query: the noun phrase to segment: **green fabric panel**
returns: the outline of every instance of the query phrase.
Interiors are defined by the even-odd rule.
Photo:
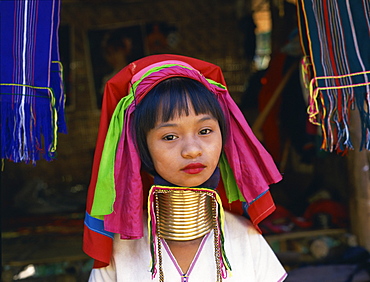
[[[139,83],[140,85],[141,81],[151,74],[153,73],[161,70],[167,68],[174,66],[183,67],[181,68],[191,69],[188,67],[176,64],[166,64],[160,66],[154,67],[150,69],[144,74],[143,74],[141,78],[134,83],[130,89],[130,95],[136,93],[136,89]]]
[[[214,85],[222,89],[226,89],[226,87],[220,83],[214,81],[210,79],[206,78],[206,79],[209,83]]]
[[[132,102],[134,98],[134,95],[128,95],[121,99],[117,105],[111,119],[103,149],[99,169],[92,208],[91,212],[91,216],[97,217],[99,215],[106,215],[113,212],[113,206],[116,196],[114,178],[114,170],[116,150],[121,136],[124,123],[124,112]]]
[[[220,170],[225,189],[226,195],[228,199],[229,203],[230,203],[237,200],[244,201],[245,203],[245,199],[239,189],[236,183],[236,182],[232,169],[231,169],[226,157],[224,153],[222,153],[220,159]]]

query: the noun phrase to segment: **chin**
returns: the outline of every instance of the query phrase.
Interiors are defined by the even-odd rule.
[[[206,180],[194,181],[185,181],[181,183],[183,184],[177,184],[178,186],[187,187],[195,187],[199,186],[208,180],[209,179],[204,179]]]
[[[201,185],[209,179],[212,175],[212,173],[207,173],[206,175],[203,173],[199,173],[201,174],[194,174],[182,175],[182,176],[179,181],[179,178],[173,179],[173,181],[172,182],[169,178],[167,181],[181,187],[196,187]]]

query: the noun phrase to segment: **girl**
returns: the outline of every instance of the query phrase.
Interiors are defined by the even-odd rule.
[[[259,233],[257,224],[274,210],[274,206],[267,185],[280,181],[281,177],[271,158],[256,139],[226,89],[222,73],[218,67],[196,59],[173,55],[156,55],[141,59],[129,65],[107,83],[104,99],[102,115],[91,183],[88,198],[84,237],[84,251],[95,259],[95,264],[89,281],[224,281],[281,281],[285,279],[286,273],[268,245]],[[251,222],[241,215],[241,201],[246,202]]]

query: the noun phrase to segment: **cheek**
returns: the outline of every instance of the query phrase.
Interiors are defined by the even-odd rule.
[[[169,155],[168,157],[168,151],[166,150],[164,150],[152,148],[152,150],[150,150],[150,153],[154,167],[157,172],[159,172],[159,170],[163,170],[164,168],[168,167],[169,163],[171,159]]]
[[[221,133],[216,139],[212,146],[209,146],[209,151],[211,155],[213,155],[214,158],[218,160],[220,157],[223,147]]]
[[[220,158],[222,150],[222,146],[218,146],[214,148],[213,153],[213,162],[217,165],[218,165]]]

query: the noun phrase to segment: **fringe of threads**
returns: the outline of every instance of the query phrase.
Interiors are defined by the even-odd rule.
[[[322,142],[321,149],[328,151],[339,150],[344,151],[348,149],[354,149],[351,141],[349,128],[350,118],[350,111],[357,105],[360,114],[362,131],[360,149],[370,149],[370,114],[369,116],[370,108],[370,71],[360,72],[337,76],[326,76],[312,78],[308,86],[310,96],[309,99],[308,113],[310,122],[321,127],[322,135]],[[302,67],[303,69],[302,74],[306,72],[307,67],[303,62]],[[304,82],[308,78],[304,77]]]
[[[66,98],[63,75],[63,66],[61,62],[59,61],[52,61],[51,68],[51,72],[55,72],[59,75],[53,76],[51,76],[51,85],[54,85],[53,89],[55,97],[55,109],[57,113],[57,122],[58,132],[67,134],[67,128],[65,118],[65,106]]]
[[[159,238],[157,238],[156,229],[156,220],[155,209],[154,205],[156,201],[155,202],[154,195],[155,195],[152,190],[154,188],[152,188],[148,198],[148,238],[150,247],[151,257],[152,259],[150,263],[150,270],[152,274],[152,279],[154,279],[157,273],[156,264],[157,266],[157,251],[156,247],[157,245],[156,243]]]
[[[17,89],[27,88],[26,92],[22,94],[1,95],[1,158],[10,160],[16,162],[35,163],[42,156],[48,161],[54,159],[56,150],[58,128],[57,123],[58,116],[56,111],[54,95],[51,88],[38,88],[20,85],[10,85]],[[43,93],[48,91],[48,97]],[[23,93],[16,90],[15,93]]]

